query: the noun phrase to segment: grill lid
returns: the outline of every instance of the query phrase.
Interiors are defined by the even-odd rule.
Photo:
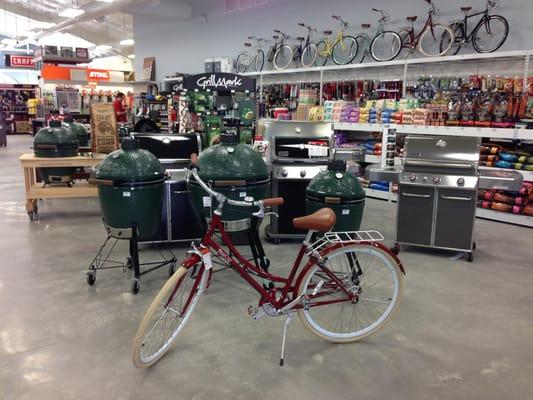
[[[239,180],[249,182],[254,182],[263,181],[269,179],[269,174],[267,166],[260,154],[256,152],[249,146],[241,144],[236,144],[226,143],[224,139],[221,144],[210,147],[201,153],[198,159],[199,175],[205,181],[226,181]]]
[[[464,173],[474,174],[477,172],[481,139],[476,137],[463,137],[432,135],[411,135],[406,138],[405,145],[405,152],[404,171],[429,170],[435,172],[456,174],[459,169]]]
[[[120,183],[157,181],[165,179],[165,172],[163,167],[157,158],[147,150],[139,149],[137,141],[129,138],[124,138],[121,142],[121,149],[114,151],[105,157],[97,168],[96,173],[97,179],[113,181],[115,184]]]
[[[340,202],[348,200],[357,200],[364,199],[365,193],[357,177],[351,173],[347,173],[344,161],[340,160],[334,160],[329,163],[327,171],[322,172],[313,178],[306,189],[307,196],[322,199],[336,199]]]
[[[40,129],[35,136],[34,141],[34,148],[39,149],[59,149],[78,148],[79,143],[78,138],[75,133],[71,131],[71,130],[61,126],[61,122],[59,121],[52,120],[49,127],[45,127]]]

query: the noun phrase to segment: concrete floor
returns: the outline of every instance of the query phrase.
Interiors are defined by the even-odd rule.
[[[0,399],[258,399],[489,399],[523,400],[533,395],[533,230],[482,220],[477,221],[476,239],[478,244],[474,263],[451,260],[451,253],[414,250],[403,251],[401,257],[407,270],[405,299],[392,322],[378,334],[360,343],[341,345],[329,344],[307,332],[297,319],[290,327],[285,368],[278,366],[283,319],[265,318],[254,323],[247,315],[247,306],[257,302],[257,296],[230,271],[219,273],[209,291],[202,299],[174,349],[156,367],[141,371],[134,368],[130,359],[130,344],[144,311],[166,278],[166,269],[143,277],[141,293],[135,297],[129,293],[129,280],[119,270],[100,272],[95,287],[86,286],[84,271],[105,235],[100,219],[96,199],[40,201],[40,221],[31,224],[25,212],[22,173],[17,157],[31,147],[31,137],[10,135],[8,148],[0,148]],[[368,199],[363,226],[381,230],[392,240],[394,206],[385,202]],[[294,256],[296,245],[265,246],[278,272],[287,270]],[[145,259],[157,257],[157,252],[143,252]],[[186,248],[176,248],[175,253],[181,258]],[[126,248],[123,244],[118,254],[126,256]]]

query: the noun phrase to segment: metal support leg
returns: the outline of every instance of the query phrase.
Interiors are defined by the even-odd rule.
[[[282,345],[281,349],[280,366],[284,365],[285,344],[288,327],[288,326],[292,320],[293,316],[293,311],[289,311],[286,320],[284,324],[283,330]]]

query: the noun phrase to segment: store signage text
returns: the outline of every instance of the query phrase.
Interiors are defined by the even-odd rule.
[[[34,68],[33,56],[24,56],[12,55],[8,55],[6,56],[7,60],[6,60],[9,66],[15,68]]]
[[[183,83],[184,89],[191,90],[201,90],[205,91],[209,90],[216,91],[232,91],[230,90],[245,92],[243,91],[248,91],[252,92],[255,91],[255,79],[239,75],[227,73],[204,73],[185,77]]]
[[[108,81],[110,80],[110,76],[108,71],[104,70],[98,70],[88,69],[87,72],[87,77],[89,81]]]

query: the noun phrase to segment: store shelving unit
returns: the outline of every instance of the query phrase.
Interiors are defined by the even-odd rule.
[[[476,212],[476,216],[480,218],[488,219],[496,221],[509,223],[533,228],[533,217],[525,215],[515,214],[504,212],[497,211],[489,209],[477,208]]]

